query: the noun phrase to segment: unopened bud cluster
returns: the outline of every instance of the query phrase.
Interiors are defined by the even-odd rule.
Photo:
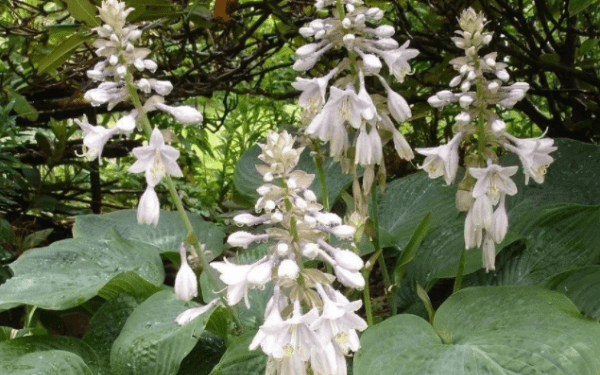
[[[134,82],[133,73],[147,71],[154,73],[157,68],[156,62],[147,58],[151,51],[147,48],[134,47],[134,43],[139,39],[142,33],[136,25],[126,25],[126,18],[133,8],[126,8],[126,3],[115,0],[104,0],[99,8],[99,16],[105,24],[94,29],[99,37],[93,44],[96,49],[96,54],[104,59],[95,65],[93,70],[87,72],[88,77],[95,81],[100,82],[99,86],[86,92],[84,98],[94,106],[107,104],[109,111],[122,102],[132,101],[132,94],[139,90],[147,99],[142,107],[134,110],[119,119],[112,128],[90,125],[86,119],[76,121],[83,131],[84,151],[89,160],[100,158],[105,145],[112,136],[120,133],[130,135],[136,127],[140,125],[148,112],[159,110],[169,113],[178,121],[184,124],[194,124],[202,121],[202,116],[199,111],[189,106],[174,107],[164,104],[164,96],[169,94],[173,88],[171,82],[148,78],[141,78]],[[157,225],[159,214],[159,201],[153,187],[166,175],[181,177],[181,171],[176,162],[179,152],[171,146],[165,145],[162,133],[155,128],[148,146],[135,148],[132,153],[139,159],[129,170],[133,173],[145,172],[148,186],[141,198],[138,210],[138,222]]]
[[[392,120],[402,123],[413,115],[405,99],[391,88],[386,79],[379,74],[385,61],[388,72],[401,82],[411,70],[408,61],[418,55],[418,50],[408,48],[408,41],[401,46],[392,37],[395,32],[391,25],[374,26],[384,17],[382,9],[364,7],[361,1],[346,0],[341,2],[333,1],[317,1],[316,8],[321,9],[337,5],[333,10],[333,17],[314,20],[299,30],[305,38],[313,38],[314,42],[305,45],[297,49],[294,67],[298,72],[312,69],[320,58],[329,50],[340,49],[346,51],[346,55],[333,70],[321,77],[309,79],[297,78],[294,87],[302,92],[299,102],[304,109],[302,120],[308,136],[330,143],[330,155],[340,162],[347,173],[352,165],[360,165],[364,167],[363,191],[369,192],[375,177],[375,166],[380,165],[378,171],[384,180],[385,174],[382,145],[391,139],[399,156],[409,161],[414,155],[409,145]],[[387,95],[381,96],[367,89],[366,80],[370,77],[376,77]]]
[[[526,183],[532,178],[538,183],[543,183],[546,169],[554,160],[549,154],[555,150],[552,139],[543,138],[519,139],[505,131],[506,125],[495,111],[494,107],[511,108],[524,97],[529,87],[526,82],[504,85],[510,78],[506,63],[497,62],[497,52],[491,52],[481,57],[480,50],[492,41],[492,33],[484,31],[485,19],[483,15],[470,8],[462,12],[459,23],[461,29],[455,32],[460,36],[451,38],[457,47],[465,50],[465,55],[449,61],[458,73],[451,81],[450,87],[460,87],[458,92],[443,90],[427,100],[436,109],[452,103],[458,103],[462,110],[455,118],[455,136],[447,144],[437,147],[415,149],[419,153],[426,156],[421,168],[427,171],[432,179],[443,175],[448,185],[453,183],[457,174],[459,159],[458,151],[461,144],[475,146],[467,148],[472,153],[465,157],[466,169],[465,178],[458,184],[457,209],[467,212],[464,232],[465,248],[482,247],[484,268],[495,270],[495,245],[503,241],[508,229],[508,219],[505,207],[505,197],[515,195],[518,189],[511,178],[517,171],[518,166],[504,167],[498,166],[497,148],[501,147],[518,155],[521,161]]]
[[[274,291],[265,311],[265,320],[250,346],[251,350],[260,347],[269,357],[269,374],[306,374],[309,367],[316,374],[346,374],[345,356],[359,348],[357,331],[366,329],[366,322],[354,313],[361,307],[362,301],[351,302],[331,285],[335,279],[349,288],[363,289],[365,281],[360,271],[364,265],[362,259],[352,251],[331,246],[327,241],[329,234],[341,238],[353,238],[355,227],[343,224],[340,216],[323,211],[310,187],[315,176],[295,169],[303,148],[294,148],[295,138],[285,131],[280,133],[273,132],[268,135],[266,144],[259,144],[263,151],[259,157],[264,163],[256,166],[265,183],[256,190],[260,196],[255,205],[258,216],[247,212],[233,217],[236,224],[249,226],[263,224],[269,225],[263,234],[253,234],[246,231],[238,231],[229,236],[227,242],[232,246],[245,248],[253,243],[271,242],[267,255],[253,263],[240,265],[227,261],[210,263],[220,274],[220,278],[227,286],[227,303],[234,306],[243,300],[249,306],[248,291],[253,288],[262,289],[270,282],[274,284]],[[329,264],[333,269],[335,276],[314,268],[304,268],[304,260],[319,259]],[[197,315],[185,312],[178,322],[183,323]]]

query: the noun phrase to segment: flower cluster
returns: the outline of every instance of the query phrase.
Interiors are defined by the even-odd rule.
[[[341,217],[324,211],[309,187],[315,177],[295,168],[303,148],[294,149],[295,138],[286,132],[268,134],[266,144],[261,144],[262,152],[259,157],[265,164],[256,165],[266,184],[256,189],[260,196],[255,207],[260,216],[244,213],[233,217],[238,225],[268,224],[265,234],[253,234],[242,230],[229,235],[227,242],[232,246],[245,248],[253,242],[272,242],[268,254],[251,264],[237,265],[226,260],[210,263],[220,274],[220,278],[227,286],[227,304],[235,305],[242,301],[249,306],[248,291],[253,288],[264,289],[267,282],[275,284],[265,312],[265,320],[250,345],[251,349],[261,348],[269,356],[268,373],[279,374],[306,374],[309,367],[314,374],[346,374],[345,356],[359,348],[358,331],[366,329],[366,322],[355,313],[362,305],[361,300],[352,302],[331,286],[335,279],[347,287],[362,289],[366,283],[360,271],[364,265],[362,259],[352,251],[331,246],[327,241],[329,235],[350,239],[355,233],[354,227],[343,224]],[[329,264],[333,269],[335,277],[315,268],[304,268],[303,259],[319,259]],[[204,306],[183,313],[177,320],[181,325],[209,309]]]
[[[419,153],[426,156],[421,168],[427,171],[432,179],[443,175],[448,185],[452,184],[456,177],[459,159],[458,151],[461,144],[469,145],[470,141],[477,144],[465,158],[467,169],[464,179],[459,183],[457,195],[457,209],[467,212],[464,233],[465,248],[482,247],[484,268],[495,270],[495,245],[503,241],[508,229],[508,221],[505,205],[505,196],[517,194],[517,187],[510,177],[517,172],[518,166],[502,167],[497,164],[496,148],[501,147],[518,155],[522,163],[526,185],[532,179],[538,183],[543,183],[546,169],[554,160],[549,154],[557,149],[549,138],[518,139],[505,131],[506,125],[494,111],[493,107],[511,108],[524,97],[530,86],[524,82],[504,85],[510,78],[506,63],[497,61],[497,52],[491,52],[480,58],[480,50],[492,41],[492,33],[484,31],[485,17],[471,8],[462,12],[459,22],[461,30],[455,31],[459,36],[451,38],[457,47],[465,50],[465,56],[456,58],[450,62],[458,73],[450,82],[450,87],[460,87],[457,93],[444,89],[428,99],[429,104],[438,109],[450,103],[458,103],[462,110],[455,118],[457,134],[447,144],[436,147],[415,149]]]
[[[391,25],[384,25],[374,28],[369,26],[383,19],[384,12],[378,8],[365,8],[361,1],[347,0],[341,2],[321,0],[316,3],[318,10],[340,3],[332,17],[314,20],[299,30],[305,38],[313,37],[314,41],[297,49],[294,67],[297,71],[306,71],[313,68],[321,56],[331,49],[344,49],[348,55],[334,69],[322,77],[307,79],[297,77],[294,87],[302,92],[299,103],[304,109],[302,121],[307,127],[306,134],[321,141],[330,143],[330,155],[340,162],[347,172],[350,165],[362,165],[364,169],[363,190],[369,191],[375,176],[375,165],[380,165],[379,172],[385,174],[382,145],[391,138],[400,157],[409,161],[414,155],[408,143],[393,123],[391,117],[400,124],[412,116],[411,110],[405,99],[391,88],[387,81],[380,74],[384,61],[389,72],[401,83],[411,70],[408,61],[418,55],[418,50],[408,48],[409,41],[401,46],[392,37],[395,31]],[[388,97],[368,92],[366,82],[368,77],[377,77]],[[328,84],[337,77],[333,85]]]
[[[86,92],[84,98],[94,106],[107,104],[109,111],[121,102],[134,101],[133,94],[137,99],[138,91],[148,97],[144,104],[120,118],[112,128],[90,125],[85,117],[83,121],[75,120],[83,132],[84,153],[90,161],[100,157],[105,144],[115,134],[131,134],[136,127],[140,125],[148,112],[159,110],[169,113],[178,121],[184,124],[194,124],[202,121],[202,116],[199,111],[189,106],[172,107],[164,103],[164,97],[172,91],[173,87],[169,81],[143,78],[134,81],[133,76],[135,71],[141,72],[147,70],[153,73],[157,70],[157,63],[147,58],[151,51],[146,48],[135,48],[134,44],[140,37],[143,32],[134,25],[126,25],[126,18],[133,8],[126,8],[126,4],[117,0],[104,0],[99,8],[99,16],[105,24],[94,29],[99,37],[93,44],[97,55],[104,59],[87,72],[88,77],[97,82],[101,82],[98,87]],[[181,177],[181,171],[175,162],[180,153],[171,146],[166,146],[161,132],[156,129],[152,133],[149,146],[136,148],[132,151],[139,160],[129,169],[133,173],[145,172],[148,186],[141,198],[138,210],[138,222],[157,225],[159,213],[159,200],[153,188],[165,174]]]

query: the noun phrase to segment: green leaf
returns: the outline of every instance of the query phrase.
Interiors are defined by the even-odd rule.
[[[214,368],[210,375],[249,375],[264,374],[266,366],[267,358],[265,354],[259,349],[251,352],[248,348],[253,338],[256,334],[256,331],[247,331],[233,342],[229,346],[218,365]]]
[[[600,228],[600,206],[589,206],[567,203],[545,208],[538,212],[533,207],[521,205],[518,210],[514,209],[509,216],[509,222],[512,228],[511,238],[499,245],[500,248],[505,247],[507,242],[513,243],[497,256],[497,271],[493,273],[486,273],[482,271],[469,276],[465,280],[465,285],[536,285],[548,277],[566,270],[595,263],[600,255],[600,232],[590,228]]]
[[[126,294],[122,294],[113,300],[105,302],[93,316],[89,326],[83,338],[86,343],[92,347],[99,357],[100,375],[108,375],[112,374],[110,363],[110,354],[113,343],[119,335],[128,317],[138,305],[134,297]]]
[[[72,338],[53,336],[29,336],[0,342],[0,373],[14,375],[98,375],[98,359],[95,353],[87,344],[80,340]]]
[[[142,225],[137,223],[136,210],[124,210],[100,215],[84,215],[76,217],[75,225],[73,229],[73,236],[79,238],[106,238],[111,228],[115,229],[122,237],[153,246],[159,249],[160,253],[171,252],[178,253],[180,245],[187,234],[187,230],[181,221],[177,212],[167,211],[161,211],[158,226]],[[222,253],[225,234],[219,227],[212,223],[205,221],[199,214],[188,213],[193,228],[200,242],[206,245],[206,250],[210,251],[209,261]]]
[[[53,231],[52,227],[48,229],[46,229],[34,232],[26,236],[23,240],[21,247],[22,251],[30,249],[35,247],[47,239],[47,238]]]
[[[395,316],[367,330],[361,337],[361,346],[354,359],[354,374],[361,375],[414,375],[463,375],[496,374],[592,375],[600,372],[600,326],[596,321],[587,320],[580,316],[575,306],[564,296],[558,293],[534,287],[480,287],[465,289],[451,296],[438,310],[432,325],[417,316],[407,314]]]
[[[139,285],[133,285],[129,288],[118,275],[128,272],[135,272],[146,282],[157,286],[162,285],[164,274],[162,262],[156,249],[137,242],[123,239],[114,232],[112,239],[94,241],[88,238],[69,239],[56,242],[47,247],[29,250],[10,265],[15,275],[0,286],[0,305],[16,303],[34,305],[45,309],[60,310],[77,306],[97,295],[107,284],[116,283],[119,289],[135,293]]]
[[[177,372],[183,359],[192,351],[202,333],[209,318],[210,314],[205,314],[185,325],[181,326],[174,322],[176,317],[188,308],[198,306],[198,304],[190,303],[186,304],[176,299],[173,291],[164,291],[155,294],[134,309],[113,345],[110,360],[113,373],[121,375],[137,374],[150,375],[169,375]]]
[[[584,316],[600,321],[600,266],[594,265],[574,269],[552,276],[543,282],[541,286],[563,293],[572,300]]]
[[[413,260],[418,249],[429,229],[429,225],[431,218],[431,213],[427,213],[423,219],[422,219],[410,240],[402,252],[401,256],[398,259],[394,268],[394,272],[395,284],[399,284],[406,271],[409,263]]]
[[[261,151],[260,146],[256,145],[246,151],[239,160],[236,166],[234,176],[234,181],[236,189],[241,195],[253,201],[258,197],[256,189],[265,183],[256,169],[256,164],[264,164],[257,158]],[[342,190],[351,183],[352,179],[350,175],[343,174],[340,166],[329,157],[324,164],[324,169],[328,190],[329,202],[333,203]],[[310,188],[320,200],[322,192],[318,178],[318,174],[309,150],[305,149],[301,155],[297,168],[310,174],[314,174],[315,178]]]
[[[38,74],[49,73],[55,70],[59,66],[66,62],[77,48],[86,41],[92,38],[91,36],[79,33],[77,33],[72,35],[54,48],[48,55],[39,62],[38,69]],[[79,0],[74,0],[72,1],[76,2]]]
[[[96,12],[96,7],[87,0],[65,0],[67,3],[68,10],[71,16],[76,19],[85,22],[89,26],[99,26],[101,23],[99,16],[98,18]]]
[[[26,98],[8,87],[3,88],[6,92],[10,101],[14,101],[14,109],[16,113],[30,121],[35,121],[39,118],[39,114],[36,108],[28,102]]]
[[[570,15],[574,15],[582,11],[592,4],[593,4],[597,2],[597,0],[570,0],[568,4],[568,8]]]
[[[198,342],[191,352],[183,359],[182,363],[177,375],[209,375],[213,369],[219,362],[221,358],[227,349],[225,342],[222,338],[214,334],[205,331],[201,336]]]
[[[2,326],[0,329],[0,341],[10,340],[22,337],[32,336],[39,335],[45,335],[48,333],[46,329],[39,327],[32,328],[16,329],[9,327]]]

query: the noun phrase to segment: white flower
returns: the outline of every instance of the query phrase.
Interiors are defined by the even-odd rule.
[[[478,180],[477,181],[472,191],[473,197],[477,198],[487,193],[494,206],[500,200],[500,196],[505,194],[512,196],[518,192],[515,183],[509,178],[517,172],[518,166],[502,167],[493,163],[488,159],[488,167],[484,168],[469,168],[469,173]]]
[[[178,316],[175,320],[176,323],[180,325],[184,325],[190,322],[199,316],[213,309],[221,301],[218,297],[207,304],[203,306],[193,308],[186,310]]]
[[[382,113],[379,123],[378,123],[381,128],[388,131],[392,133],[392,137],[396,151],[401,158],[407,160],[411,160],[414,158],[414,154],[409,144],[401,133],[397,130],[392,122],[388,116]]]
[[[396,78],[399,82],[403,82],[405,75],[410,73],[411,69],[407,61],[419,55],[419,51],[415,49],[406,49],[409,45],[409,41],[407,41],[398,49],[384,51],[374,48],[370,48],[370,50],[380,55],[384,60],[388,66],[389,70]]]
[[[190,300],[198,295],[198,284],[196,275],[187,262],[187,255],[185,245],[182,243],[180,247],[180,251],[181,265],[176,277],[174,287],[175,294],[177,299],[183,301],[188,301]]]
[[[202,122],[203,118],[202,114],[196,109],[190,106],[185,106],[173,107],[166,105],[162,103],[157,103],[156,108],[169,113],[178,121],[182,123],[187,125],[192,124],[196,124]]]
[[[543,183],[544,181],[547,168],[554,160],[549,154],[557,149],[553,144],[555,140],[539,137],[540,138],[521,139],[514,137],[507,133],[503,135],[517,146],[514,146],[508,143],[504,143],[503,146],[510,151],[516,153],[519,157],[523,166],[523,171],[525,175],[525,184],[528,184],[530,176],[536,183]]]
[[[85,155],[90,162],[98,158],[101,165],[101,159],[100,159],[104,146],[112,136],[119,132],[118,127],[108,128],[108,129],[102,126],[94,126],[88,123],[86,118],[82,121],[75,119],[75,122],[79,125],[83,133],[84,157]]]
[[[313,348],[318,350],[324,346],[323,341],[316,332],[310,329],[310,325],[318,318],[318,311],[314,308],[302,316],[300,303],[297,299],[294,303],[293,313],[291,317],[284,321],[280,321],[281,317],[276,315],[279,313],[274,309],[260,329],[262,336],[257,335],[249,346],[250,350],[254,350],[260,345],[263,351],[268,355],[276,359],[289,358],[295,357],[299,361],[308,361]]]
[[[158,94],[162,96],[166,96],[167,95],[173,90],[173,86],[170,81],[161,81],[154,79],[149,79],[148,81],[150,85],[155,91]],[[198,121],[197,122],[201,122],[201,119]]]
[[[248,213],[242,213],[244,214],[239,214],[234,217],[233,220],[236,224],[241,225],[257,225],[265,222],[269,219],[265,216],[261,216],[257,217]]]
[[[328,251],[332,254],[336,264],[350,271],[358,271],[362,269],[364,265],[364,263],[360,256],[349,250],[345,250],[333,247],[326,242],[320,239],[316,242],[324,249]]]
[[[296,82],[292,82],[292,86],[298,90],[302,91],[299,100],[299,105],[304,108],[315,108],[320,109],[325,102],[325,96],[328,83],[331,78],[337,73],[338,69],[334,68],[328,75],[318,78],[307,79],[296,77]]]
[[[129,135],[135,128],[136,124],[137,110],[132,110],[128,115],[124,116],[120,119],[119,119],[115,125],[115,126],[118,130],[124,134]]]
[[[467,214],[464,229],[464,234],[465,246],[467,249],[480,246],[483,238],[483,229],[491,230],[493,210],[492,204],[487,194],[485,194],[475,199],[475,200]]]
[[[339,226],[329,227],[319,227],[318,229],[324,232],[326,232],[335,235],[336,237],[343,238],[348,238],[353,236],[355,232],[356,229],[354,227],[347,225],[337,225]]]
[[[145,191],[140,200],[137,210],[137,220],[139,224],[148,224],[156,226],[158,223],[160,211],[160,203],[157,195],[152,185],[148,185]]]
[[[316,288],[323,302],[323,310],[322,314],[315,322],[311,324],[311,328],[319,333],[320,336],[333,338],[334,342],[346,353],[351,351],[356,352],[360,347],[360,343],[356,331],[363,331],[368,327],[366,322],[359,316],[355,313],[362,305],[362,301],[358,300],[351,302],[342,294],[338,291],[328,287],[330,291],[329,296],[321,285],[317,284]],[[330,298],[331,293],[333,298]]]
[[[227,303],[231,306],[235,305],[243,299],[244,299],[246,306],[249,307],[248,294],[248,282],[247,277],[253,265],[238,265],[228,262],[226,257],[223,262],[213,262],[209,265],[221,273],[220,278],[227,286]]]
[[[262,289],[271,280],[272,276],[272,271],[273,263],[270,261],[267,261],[254,265],[248,273],[247,277],[248,283],[252,286]]]
[[[135,173],[145,172],[146,178],[149,185],[154,186],[167,174],[176,177],[182,177],[182,172],[175,160],[179,157],[179,151],[172,147],[165,144],[163,136],[159,129],[155,128],[152,133],[148,146],[134,148],[132,152],[138,159],[129,169],[130,172]]]
[[[487,233],[483,242],[482,250],[483,262],[484,267],[487,273],[490,270],[495,270],[495,256],[496,254],[494,240]]]
[[[427,148],[420,148],[414,149],[419,153],[426,156],[424,161],[420,168],[426,170],[429,174],[429,178],[436,178],[443,175],[448,185],[451,185],[455,179],[458,168],[458,160],[459,162],[458,149],[459,145],[464,133],[458,132],[450,142],[442,146]]]

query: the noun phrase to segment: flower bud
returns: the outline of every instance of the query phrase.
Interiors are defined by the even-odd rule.
[[[344,34],[343,41],[344,43],[347,48],[352,48],[354,44],[355,39],[355,35],[351,34],[346,34],[345,36]]]
[[[461,82],[462,81],[462,77],[461,75],[457,75],[459,76],[455,76],[450,82],[449,85],[450,87],[454,87],[458,86]]]
[[[151,82],[150,80],[153,89],[155,90],[157,94],[164,96],[168,95],[173,89],[173,86],[170,81],[164,81],[152,80]]]
[[[310,43],[304,45],[296,50],[296,55],[301,58],[305,58],[313,54],[319,48],[319,44],[317,43]]]
[[[395,49],[399,47],[399,45],[397,41],[391,38],[383,38],[373,42],[373,44],[377,46],[378,47],[385,49]]]
[[[180,251],[181,265],[176,277],[174,287],[176,298],[181,301],[188,301],[197,296],[198,294],[198,284],[196,275],[189,265],[187,259],[185,245],[182,243],[180,247]]]
[[[199,316],[211,310],[220,302],[220,298],[217,298],[203,306],[193,308],[186,310],[178,316],[175,320],[176,323],[180,325],[184,325],[190,322]]]
[[[134,110],[131,113],[125,116],[118,120],[115,126],[119,129],[119,131],[127,135],[131,133],[135,128],[136,124],[136,120],[137,112],[138,111]]]
[[[233,247],[240,247],[247,248],[248,245],[252,243],[268,239],[269,235],[268,234],[258,235],[254,235],[250,233],[243,231],[239,231],[231,234],[228,238],[227,243]]]
[[[302,250],[302,255],[310,259],[314,259],[318,256],[319,252],[320,249],[318,245],[314,243],[304,243],[301,248]]]
[[[288,244],[284,242],[279,242],[276,247],[276,251],[279,256],[286,256],[289,252],[289,246]]]
[[[411,117],[412,115],[411,109],[406,101],[402,96],[390,89],[388,91],[388,108],[392,116],[396,121],[400,123]]]
[[[234,222],[239,225],[256,225],[262,223],[266,221],[266,218],[262,217],[257,217],[248,213],[244,213],[242,214],[236,215],[233,219]]]
[[[456,195],[456,207],[458,211],[463,212],[467,212],[470,208],[473,202],[473,198],[471,192],[466,190],[458,189]]]
[[[147,79],[143,78],[137,82],[137,87],[143,92],[147,94],[148,94],[151,92],[151,88],[152,88],[149,81]]]
[[[347,225],[339,225],[334,227],[328,228],[324,231],[326,231],[338,237],[343,238],[349,237],[353,236],[355,232],[355,228],[351,226]]]
[[[496,71],[496,76],[503,81],[507,81],[510,77],[508,73],[505,69],[500,69]]]
[[[348,287],[354,288],[360,290],[364,288],[365,284],[365,280],[360,272],[356,272],[350,271],[343,267],[338,266],[334,266],[334,272],[337,277],[339,282]]]
[[[363,260],[356,254],[349,250],[343,250],[337,249],[334,255],[334,258],[338,265],[350,271],[358,271],[363,268],[364,264]]]
[[[315,30],[313,28],[309,27],[303,27],[299,29],[299,33],[305,38],[307,38],[312,36],[315,34]]]
[[[358,14],[355,18],[355,23],[358,24],[364,24],[365,20],[365,15],[363,14]]]
[[[462,95],[459,99],[459,103],[462,108],[467,108],[474,100],[472,96],[468,95]]]
[[[173,107],[166,105],[162,103],[157,103],[156,107],[161,110],[169,113],[178,121],[185,125],[200,123],[203,119],[202,115],[199,111],[194,108],[190,106],[185,106]]]
[[[150,224],[156,226],[158,223],[160,211],[160,203],[157,195],[152,186],[148,186],[145,191],[140,200],[137,211],[137,219],[139,224]]]
[[[288,259],[284,259],[280,264],[278,270],[278,276],[281,278],[286,278],[291,280],[295,280],[298,276],[300,271],[298,266],[295,261]]]
[[[352,25],[352,21],[348,18],[346,16],[342,22],[342,26],[347,29],[351,27]]]
[[[374,30],[375,34],[375,35],[381,38],[387,38],[392,36],[395,34],[395,30],[393,26],[389,25],[383,25],[378,27]]]
[[[319,39],[323,38],[326,32],[325,30],[319,30],[315,35],[315,39]]]
[[[362,57],[365,69],[370,72],[379,72],[382,66],[382,64],[379,58],[373,54],[363,54]]]
[[[465,112],[460,112],[455,118],[455,120],[458,124],[463,125],[468,125],[471,121],[471,117],[469,113]]]

